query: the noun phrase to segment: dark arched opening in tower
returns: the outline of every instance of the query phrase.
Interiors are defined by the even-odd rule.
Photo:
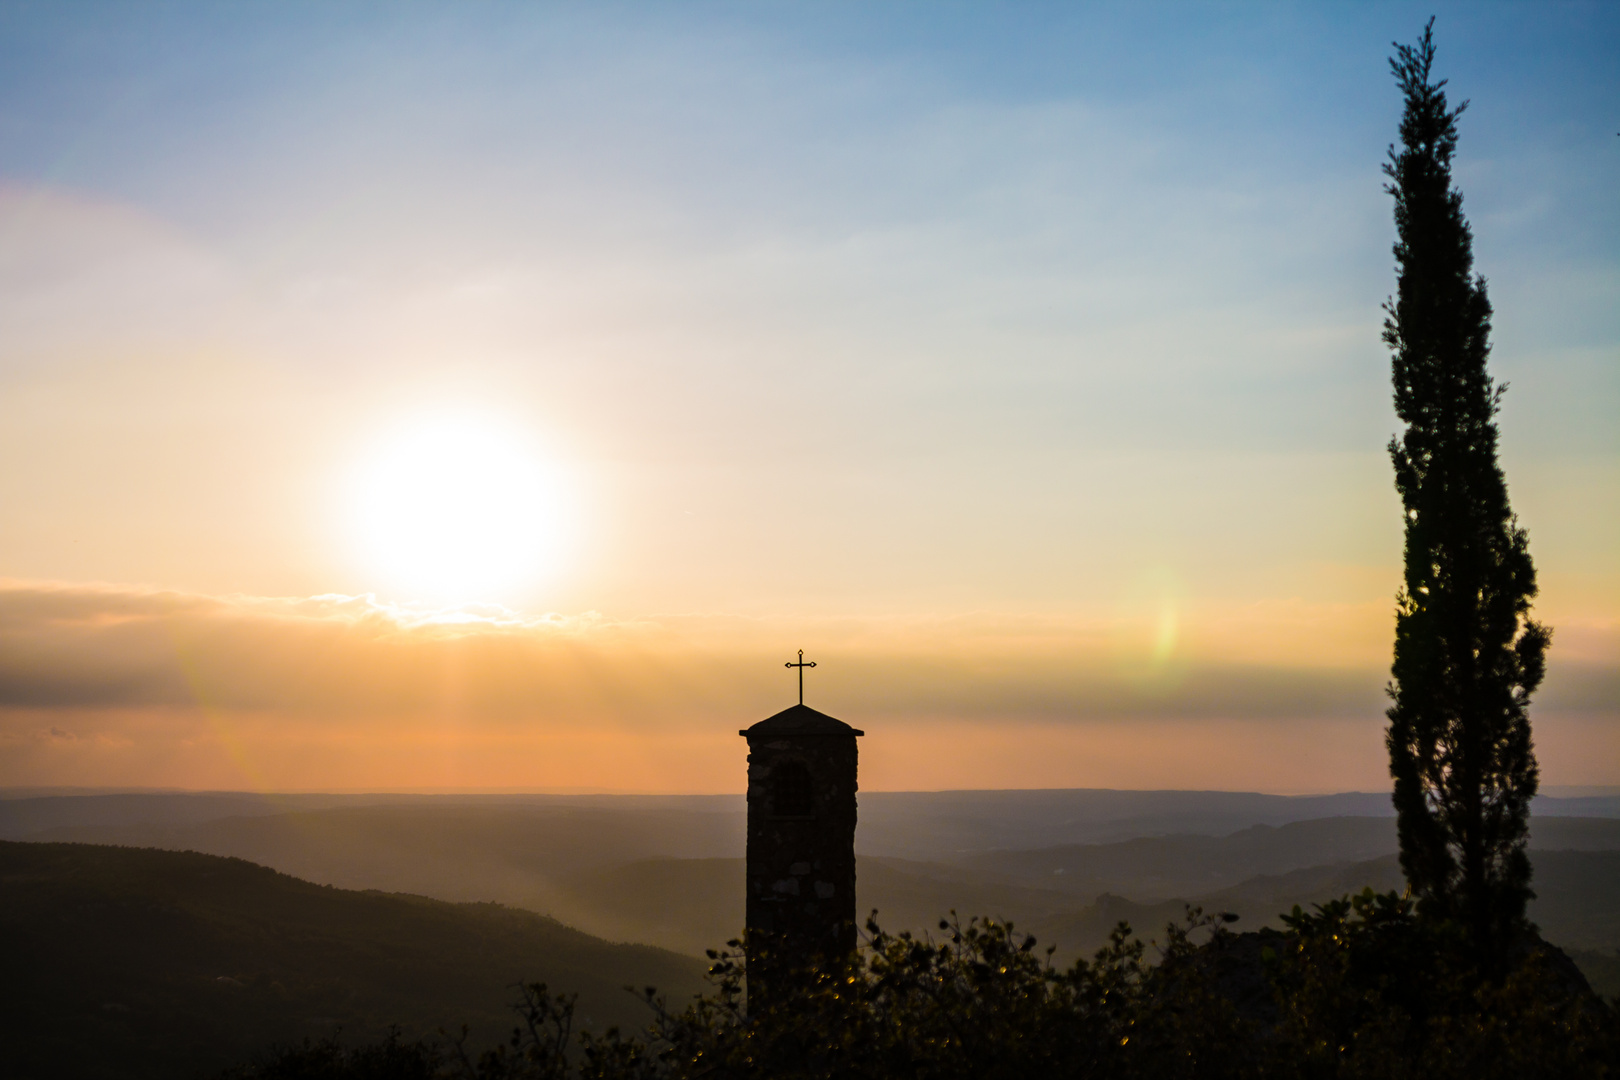
[[[771,766],[771,816],[779,818],[814,817],[814,802],[811,777],[806,763],[796,760],[786,760]]]

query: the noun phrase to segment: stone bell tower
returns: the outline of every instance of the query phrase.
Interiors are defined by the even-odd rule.
[[[820,960],[851,954],[856,948],[856,914],[854,837],[856,824],[857,738],[865,733],[801,703],[803,670],[800,666],[800,703],[739,732],[748,740],[746,941],[751,1001],[762,1002],[786,969],[812,966]]]

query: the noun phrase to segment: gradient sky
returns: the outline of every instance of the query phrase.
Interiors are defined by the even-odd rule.
[[[1383,446],[1395,431],[1378,305],[1393,289],[1391,210],[1379,169],[1401,107],[1384,58],[1435,13],[1440,75],[1468,100],[1457,170],[1496,313],[1492,371],[1512,385],[1501,417],[1503,464],[1541,572],[1540,614],[1557,632],[1535,718],[1546,783],[1620,784],[1620,9],[1611,4],[0,4],[0,785],[737,791],[743,784],[740,727],[792,701],[792,650],[816,659],[807,701],[861,726],[867,788],[1083,786],[1340,790],[1386,786],[1381,715],[1400,559],[1400,512]],[[405,521],[376,508],[388,493],[413,500]]]

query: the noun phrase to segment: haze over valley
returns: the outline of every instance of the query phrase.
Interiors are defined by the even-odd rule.
[[[1356,4],[668,2],[0,3],[0,1072],[26,1080],[985,1080],[989,1078],[1570,1080],[1619,1070],[1620,934],[1620,10],[1600,0]]]
[[[150,793],[0,799],[0,839],[153,847],[242,858],[315,883],[465,902],[495,902],[544,914],[604,939],[653,945],[696,957],[742,933],[744,807],[737,797],[180,795]],[[1363,794],[1291,798],[1234,792],[1056,791],[864,793],[857,835],[859,912],[876,908],[886,929],[928,932],[947,911],[1012,920],[1069,958],[1094,951],[1121,918],[1148,934],[1179,918],[1187,903],[1239,914],[1245,928],[1275,924],[1277,913],[1356,890],[1401,888],[1394,819],[1385,796]],[[1576,950],[1620,950],[1620,913],[1612,899],[1620,885],[1620,794],[1610,795],[1539,799],[1530,840],[1541,894],[1531,912],[1551,940]]]

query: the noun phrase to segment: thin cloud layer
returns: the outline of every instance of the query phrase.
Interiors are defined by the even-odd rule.
[[[452,789],[737,790],[743,771],[738,729],[794,701],[794,676],[780,665],[801,644],[820,665],[807,679],[808,702],[864,726],[863,784],[869,788],[1096,786],[1332,790],[1383,785],[1381,663],[1355,641],[1382,628],[1377,612],[1271,605],[1221,617],[1187,612],[1183,634],[1166,644],[1162,629],[1115,622],[977,614],[931,619],[806,620],[687,614],[618,622],[597,615],[525,617],[501,608],[414,610],[355,596],[269,598],[14,582],[0,586],[0,784],[134,784],[268,789]],[[1555,663],[1536,721],[1543,762],[1566,782],[1603,782],[1620,743],[1616,665]],[[1280,640],[1314,636],[1330,647],[1314,656],[1295,647],[1293,664],[1255,662]],[[1336,623],[1371,620],[1363,635],[1326,634]],[[1322,663],[1336,653],[1354,662]]]
[[[883,717],[1057,722],[1137,718],[1378,718],[1382,709],[1382,664],[1244,661],[1193,640],[1156,653],[1153,642],[1132,641],[1129,626],[1093,621],[967,615],[953,619],[795,620],[689,615],[616,622],[596,615],[527,617],[493,606],[438,610],[413,609],[340,594],[302,598],[213,597],[173,592],[23,583],[0,587],[0,706],[27,709],[188,708],[401,716],[474,715],[491,723],[538,720],[561,729],[607,715],[622,723],[660,727],[707,723],[732,712],[744,718],[781,703],[793,688],[778,667],[791,642],[818,647],[823,667],[811,677],[811,693],[829,706]],[[1557,667],[1547,693],[1563,712],[1604,712],[1613,709],[1616,667],[1579,663]],[[1205,639],[1285,619],[1286,611],[1259,612],[1204,630]]]
[[[0,245],[0,571],[0,732],[0,783],[736,789],[742,726],[792,700],[791,650],[811,651],[810,702],[864,726],[862,783],[880,786],[1240,786],[1294,790],[1383,785],[1382,717],[1401,521],[1383,447],[1394,429],[1378,305],[1391,286],[1389,206],[1377,172],[1400,107],[1385,66],[1389,40],[1422,25],[1427,7],[1204,10],[1131,5],[949,9],[815,7],[467,8],[225,7],[183,2],[102,9],[91,34],[74,9],[30,7],[0,33]],[[1542,573],[1538,615],[1557,628],[1550,677],[1536,704],[1538,747],[1550,783],[1619,781],[1620,454],[1614,441],[1617,243],[1608,8],[1473,10],[1442,11],[1444,75],[1472,100],[1458,163],[1498,319],[1492,370],[1505,381],[1502,458]],[[523,452],[579,493],[548,511],[575,544],[495,582],[444,590],[528,611],[603,612],[538,618],[493,606],[437,610],[387,602],[427,589],[383,539],[418,537],[412,517],[365,519],[367,463],[403,430],[443,431],[459,422],[521,433]],[[488,527],[521,498],[510,483],[480,501],[409,498],[424,520]],[[495,453],[461,475],[500,476],[516,461]]]

